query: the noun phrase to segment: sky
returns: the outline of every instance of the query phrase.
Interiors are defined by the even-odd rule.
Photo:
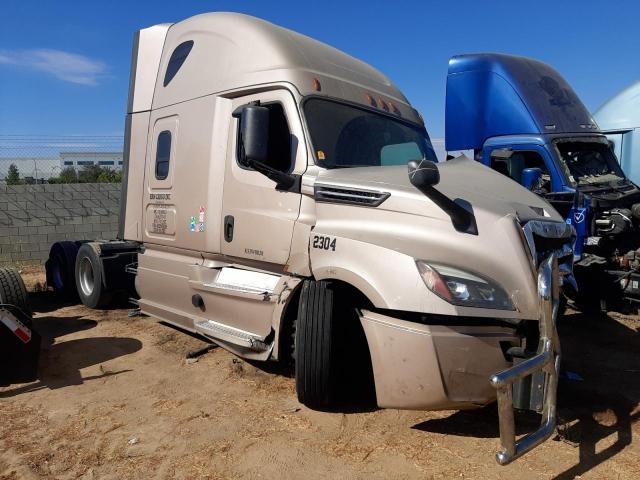
[[[127,98],[132,35],[135,31],[158,23],[173,22],[207,11],[236,11],[256,16],[323,41],[371,64],[392,79],[424,117],[431,137],[444,137],[444,107],[448,58],[456,54],[478,52],[500,52],[529,56],[551,64],[565,77],[592,112],[621,89],[640,78],[640,2],[623,0],[612,2],[586,0],[494,1],[402,1],[308,1],[102,0],[1,0],[0,5],[0,135],[122,135]]]

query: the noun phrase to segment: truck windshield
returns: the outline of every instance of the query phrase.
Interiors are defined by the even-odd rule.
[[[626,179],[610,146],[605,139],[601,141],[597,139],[582,140],[572,139],[570,140],[558,140],[554,142],[565,173],[573,185],[590,185],[616,183]]]
[[[406,165],[408,161],[425,159],[436,162],[436,156],[426,131],[423,127],[405,122],[388,115],[326,99],[310,98],[304,104],[304,111],[315,153],[319,165],[326,168],[339,168],[377,166]]]

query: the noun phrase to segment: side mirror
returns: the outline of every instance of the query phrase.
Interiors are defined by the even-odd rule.
[[[522,183],[524,187],[530,190],[537,184],[540,179],[542,175],[542,169],[535,167],[537,168],[527,168],[522,170]]]
[[[241,123],[240,138],[241,155],[239,160],[242,165],[258,172],[275,181],[277,190],[284,190],[299,189],[300,176],[287,173],[277,170],[267,164],[268,158],[269,128],[269,109],[258,105],[246,105],[237,109],[233,113],[233,118],[240,118]]]
[[[408,173],[409,179],[412,185],[430,199],[450,217],[454,227],[458,231],[475,235],[478,233],[474,214],[471,209],[468,210],[460,204],[468,204],[468,202],[460,201],[456,202],[433,187],[440,182],[440,175],[437,163],[426,160],[418,161],[412,160],[408,162]]]
[[[269,108],[253,105],[249,105],[242,108],[240,115],[241,121],[241,135],[243,154],[242,161],[245,166],[252,166],[253,162],[266,163],[268,156]]]
[[[440,176],[437,164],[434,162],[426,160],[420,161],[412,160],[408,162],[408,173],[410,181],[417,189],[422,190],[427,187],[431,187],[438,184],[440,180]]]

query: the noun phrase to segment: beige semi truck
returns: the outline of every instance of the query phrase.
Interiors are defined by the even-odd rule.
[[[332,408],[348,395],[371,393],[379,407],[422,410],[475,408],[498,400],[501,445],[497,460],[506,464],[548,438],[554,428],[560,348],[555,327],[559,284],[571,270],[573,231],[546,202],[506,177],[464,157],[438,164],[421,117],[389,78],[370,66],[321,42],[255,18],[235,13],[210,13],[141,30],[135,35],[126,121],[125,162],[119,237],[111,241],[54,244],[48,264],[49,283],[62,293],[75,292],[89,308],[106,305],[114,293],[135,287],[141,312],[206,338],[248,360],[294,362],[298,400],[312,408]],[[541,428],[516,441],[513,408],[534,409],[542,414]]]

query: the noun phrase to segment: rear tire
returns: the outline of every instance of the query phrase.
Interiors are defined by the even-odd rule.
[[[49,257],[45,265],[46,269],[47,284],[52,287],[56,295],[64,299],[71,300],[77,298],[77,291],[75,277],[75,264],[78,251],[78,243],[70,241],[61,241],[53,244],[50,250]]]
[[[308,280],[303,283],[299,304],[298,315],[295,333],[295,366],[296,388],[299,401],[309,407],[323,409],[335,405],[339,366],[339,354],[338,341],[341,337],[340,333],[341,327],[340,322],[336,322],[335,307],[334,303],[335,294],[329,282]]]
[[[88,243],[81,246],[76,257],[75,268],[75,281],[77,288],[77,293],[82,303],[89,308],[98,308],[106,306],[111,300],[112,294],[106,290],[103,280],[104,274],[102,260],[92,246]]]
[[[25,315],[18,318],[31,332],[31,340],[25,344],[10,329],[6,328],[4,324],[0,323],[0,385],[7,385],[13,383],[24,383],[36,380],[41,340],[40,336],[33,329],[33,323],[31,319],[31,311],[25,286],[19,273],[13,269],[5,268],[0,268],[0,303],[12,305],[20,309]]]

